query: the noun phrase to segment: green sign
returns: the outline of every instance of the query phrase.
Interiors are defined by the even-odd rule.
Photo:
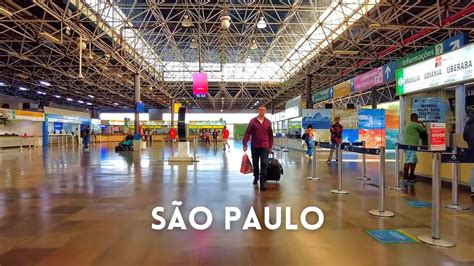
[[[444,50],[443,47],[443,43],[441,43],[436,45],[430,46],[416,52],[410,54],[404,57],[397,60],[396,61],[396,69],[398,69],[417,63],[436,56],[442,54]]]
[[[312,94],[312,103],[314,104],[319,102],[328,100],[332,98],[333,96],[333,88],[331,87],[326,89],[318,91]]]

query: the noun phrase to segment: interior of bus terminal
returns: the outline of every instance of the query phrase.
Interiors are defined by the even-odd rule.
[[[315,164],[304,156],[301,137],[306,109],[331,110],[331,121],[339,114],[346,131],[355,130],[360,139],[377,149],[396,139],[403,141],[403,131],[411,113],[423,104],[440,107],[430,119],[445,123],[447,146],[467,147],[462,137],[474,80],[471,72],[442,83],[434,71],[429,74],[441,83],[432,88],[399,83],[395,78],[395,71],[403,70],[405,77],[439,63],[434,57],[443,54],[443,67],[448,67],[453,57],[467,60],[453,66],[452,71],[471,67],[474,27],[474,6],[471,1],[382,1],[370,0],[327,1],[323,0],[281,1],[122,0],[118,1],[71,0],[52,1],[0,1],[0,117],[9,119],[8,124],[0,124],[0,265],[408,265],[474,265],[474,206],[469,184],[473,165],[464,163],[460,169],[459,204],[464,210],[453,210],[436,205],[430,153],[419,152],[418,182],[401,191],[389,189],[398,186],[393,148],[386,147],[385,175],[381,175],[379,155],[367,155],[366,166],[368,180],[357,179],[364,173],[363,155],[344,151],[342,161],[327,164],[328,149],[316,148]],[[241,174],[242,148],[242,130],[261,104],[267,106],[267,117],[271,119],[275,138],[274,157],[281,163],[284,174],[279,182],[268,181],[266,192],[251,184],[254,176]],[[163,205],[168,223],[175,208],[172,201],[182,201],[180,208],[187,230],[152,230],[152,209]],[[363,109],[384,109],[383,133],[369,134],[362,128],[353,128],[348,124],[361,123]],[[288,213],[282,212],[282,226],[276,230],[265,229],[264,207],[291,208],[291,223],[298,225],[298,230],[287,230],[284,223]],[[197,140],[199,129],[217,127],[221,131],[224,124],[231,130],[230,149],[222,150],[222,135],[216,147]],[[325,223],[316,231],[307,230],[301,225],[300,212],[309,205],[321,208]],[[197,206],[207,207],[213,214],[212,226],[202,231],[190,227],[188,215]],[[178,125],[177,109],[185,106],[187,143],[169,143],[169,124]],[[128,130],[139,134],[138,127],[153,135],[154,141],[134,142],[134,151],[114,151]],[[451,164],[444,163],[439,172],[443,180],[440,192],[442,206],[453,202]],[[369,234],[369,230],[396,230],[409,239],[408,243],[386,243]],[[416,237],[432,234],[438,228],[442,239],[453,242],[451,248],[425,244]],[[263,230],[241,230],[251,206],[255,211]],[[243,215],[226,231],[225,227],[225,207],[238,207]],[[79,143],[76,134],[88,126],[95,130],[89,150]],[[195,91],[195,72],[207,72],[208,88],[205,92]],[[173,162],[184,144],[197,162]],[[383,191],[385,211],[393,211],[394,217],[376,217],[369,210],[380,210],[380,196]],[[329,129],[317,129],[317,138],[328,139]],[[346,194],[335,194],[330,191],[338,188],[340,177]],[[418,207],[410,205],[411,201],[433,205]],[[380,189],[378,181],[384,176],[386,189]],[[307,221],[316,222],[316,216],[310,214]],[[433,218],[439,206],[439,220]],[[352,112],[356,118],[344,116]]]

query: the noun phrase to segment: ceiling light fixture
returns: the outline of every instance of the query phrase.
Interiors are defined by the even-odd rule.
[[[333,53],[335,55],[358,55],[359,53],[359,51],[343,50],[334,50]]]
[[[227,11],[224,10],[222,16],[220,17],[221,23],[222,28],[225,29],[225,30],[230,28],[230,16],[228,16]]]
[[[93,104],[89,102],[85,104],[87,104],[87,105],[91,106]]]
[[[67,101],[72,101],[74,100],[70,98],[66,98]]]
[[[114,103],[115,106],[120,105],[118,103]]]
[[[60,98],[62,97],[58,95],[54,95],[54,97],[59,99]]]
[[[80,100],[76,101],[81,104],[85,103],[84,102]]]
[[[247,63],[251,63],[252,61],[250,57],[248,57],[245,62]]]
[[[44,81],[40,81],[39,83],[44,86],[50,86],[52,85],[48,82]]]
[[[267,26],[266,20],[265,22],[263,15],[258,22],[257,24],[257,28],[262,29],[266,28]]]
[[[193,38],[190,45],[190,48],[194,49],[198,48],[198,44],[196,40]]]
[[[252,50],[254,50],[258,48],[258,46],[255,40],[256,39],[252,40],[252,42],[249,48]]]
[[[89,94],[88,97],[92,98],[93,100],[94,98],[94,96]]]
[[[24,91],[26,91],[29,90],[25,87],[19,87],[19,90]]]
[[[3,82],[0,82],[0,86],[5,86],[7,85]]]
[[[37,94],[44,95],[46,95],[46,93],[41,91],[37,91]]]
[[[182,26],[188,28],[186,27],[191,27],[193,26],[193,22],[190,20],[188,15],[184,15],[184,17],[182,21]]]
[[[13,15],[13,13],[4,7],[0,7],[0,15],[2,15],[6,17],[12,17]]]

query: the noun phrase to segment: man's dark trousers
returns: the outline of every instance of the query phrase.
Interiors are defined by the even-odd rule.
[[[251,150],[252,156],[252,160],[254,173],[254,177],[260,180],[260,185],[261,187],[265,186],[266,177],[267,173],[268,162],[269,152],[267,148],[256,148],[252,147]],[[260,168],[259,165],[259,161],[260,163]]]

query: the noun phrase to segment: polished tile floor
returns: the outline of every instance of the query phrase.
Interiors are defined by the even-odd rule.
[[[410,207],[405,201],[411,199],[430,201],[431,185],[426,182],[419,182],[405,194],[387,190],[386,207],[397,214],[392,218],[375,218],[367,211],[378,207],[378,188],[356,179],[361,173],[361,165],[356,155],[347,155],[344,165],[344,186],[351,194],[338,196],[328,192],[336,186],[337,164],[329,166],[324,163],[327,153],[319,152],[318,175],[323,179],[309,182],[305,177],[309,175],[310,163],[297,151],[277,152],[276,156],[283,165],[285,173],[279,184],[269,184],[269,190],[261,193],[252,186],[252,176],[239,174],[242,153],[238,143],[234,143],[231,152],[199,146],[199,163],[192,165],[171,165],[161,160],[163,155],[160,142],[140,153],[114,153],[112,144],[94,147],[89,153],[72,147],[19,152],[11,149],[0,153],[0,265],[82,265],[474,265],[474,216],[472,200],[466,191],[461,191],[461,202],[471,207],[468,211],[459,212],[443,209],[441,217],[441,235],[456,242],[454,248],[437,248],[420,243],[402,244],[381,244],[365,233],[365,229],[402,229],[412,235],[430,234],[431,209]],[[326,221],[320,230],[308,231],[301,227],[297,230],[240,230],[248,210],[252,205],[263,225],[263,207],[293,207],[292,221],[298,224],[299,214],[304,207],[313,205],[322,208]],[[175,200],[184,201],[180,209],[185,217],[195,206],[206,206],[213,212],[214,220],[210,229],[202,231],[192,230],[155,231],[151,229],[152,218],[151,211],[155,206],[164,206],[168,220],[175,208],[170,203]],[[224,230],[224,210],[226,206],[240,207],[243,217],[229,230]],[[369,176],[378,176],[378,159],[369,157],[368,168]],[[387,160],[387,186],[394,185],[393,160]],[[447,185],[442,192],[443,202],[449,202],[450,189]],[[173,149],[167,146],[164,151],[165,158],[169,157]]]

